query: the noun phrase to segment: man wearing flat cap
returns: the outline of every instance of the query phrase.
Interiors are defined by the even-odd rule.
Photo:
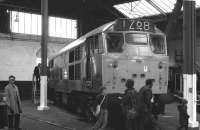
[[[15,80],[15,76],[11,75],[10,77],[9,75],[9,83],[5,88],[6,98],[6,102],[8,110],[8,125],[9,129],[11,129],[20,130],[20,126],[19,128],[20,122],[20,113],[22,113],[21,103],[18,87],[14,84]]]
[[[155,124],[155,123],[152,117],[152,105],[151,100],[153,96],[152,91],[153,83],[156,81],[153,79],[148,79],[145,81],[145,85],[139,90],[139,105],[138,103],[139,107],[139,126],[140,128],[138,129],[143,130],[154,129],[156,127]]]

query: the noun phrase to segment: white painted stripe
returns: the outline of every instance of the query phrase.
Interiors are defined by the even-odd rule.
[[[40,80],[41,78],[40,83],[40,106],[38,106],[38,110],[48,110],[49,108],[47,105],[47,76],[40,76]]]
[[[188,115],[190,116],[189,119],[189,127],[193,127],[191,128],[198,127],[199,125],[199,123],[197,121],[196,103],[197,100],[195,99],[197,98],[196,93],[197,95],[196,88],[196,82],[197,78],[196,74],[183,74],[183,95],[184,99],[186,99],[188,101],[187,108]]]
[[[186,1],[196,1],[194,0],[183,0]]]
[[[171,118],[176,116],[168,115],[161,115],[161,117],[166,118]]]

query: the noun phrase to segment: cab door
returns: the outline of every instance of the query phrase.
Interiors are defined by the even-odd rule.
[[[102,86],[102,54],[104,53],[103,44],[102,36],[101,34],[97,34],[95,35],[90,37],[86,39],[86,43],[85,50],[86,54],[85,71],[86,75],[85,73],[86,80],[90,86],[87,86],[93,89],[94,90],[96,90],[100,87],[98,86]]]

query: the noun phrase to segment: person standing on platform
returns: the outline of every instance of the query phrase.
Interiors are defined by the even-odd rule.
[[[22,109],[21,104],[20,96],[18,88],[14,83],[15,81],[15,76],[11,75],[10,77],[9,75],[9,84],[5,87],[6,101],[7,106],[8,110],[7,109],[8,117],[8,125],[9,129],[10,129],[20,130],[20,113],[22,113]]]
[[[182,130],[184,127],[184,130],[188,130],[188,120],[189,116],[187,112],[187,100],[183,99],[181,100],[181,104],[177,106],[178,112],[179,110],[179,123],[180,125],[177,130]]]
[[[36,79],[36,86],[39,87],[40,85],[40,72],[41,64],[39,63],[34,69],[34,75]]]
[[[151,100],[153,96],[152,92],[153,82],[154,84],[154,79],[147,79],[145,83],[145,87],[144,85],[139,91],[138,97],[139,99],[138,104],[139,102],[138,107],[139,107],[138,110],[139,118],[138,116],[139,120],[138,120],[139,122],[139,130],[156,130],[157,125],[154,118],[153,119],[152,110],[152,104]]]
[[[98,116],[98,119],[94,126],[93,125],[92,130],[105,130],[106,127],[108,122],[108,98],[106,92],[105,94],[106,88],[104,87],[102,87],[100,91],[100,94],[97,96],[96,101],[97,106],[95,112],[93,112],[93,115]]]
[[[134,81],[132,79],[128,79],[126,82],[126,84],[125,84],[127,89],[125,90],[125,94],[122,99],[122,105],[124,110],[125,124],[126,130],[137,130],[137,124],[136,122],[137,118],[136,114],[137,116],[137,93],[135,89],[134,88]],[[130,110],[133,109],[135,110],[135,117],[130,117],[128,113],[129,109]]]

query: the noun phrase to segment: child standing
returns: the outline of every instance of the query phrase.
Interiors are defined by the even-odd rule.
[[[188,130],[188,120],[189,116],[187,112],[187,102],[188,104],[187,100],[183,99],[182,100],[180,104],[179,104],[177,108],[178,108],[179,114],[179,121],[180,125],[177,130],[182,130],[184,128],[186,130]]]

